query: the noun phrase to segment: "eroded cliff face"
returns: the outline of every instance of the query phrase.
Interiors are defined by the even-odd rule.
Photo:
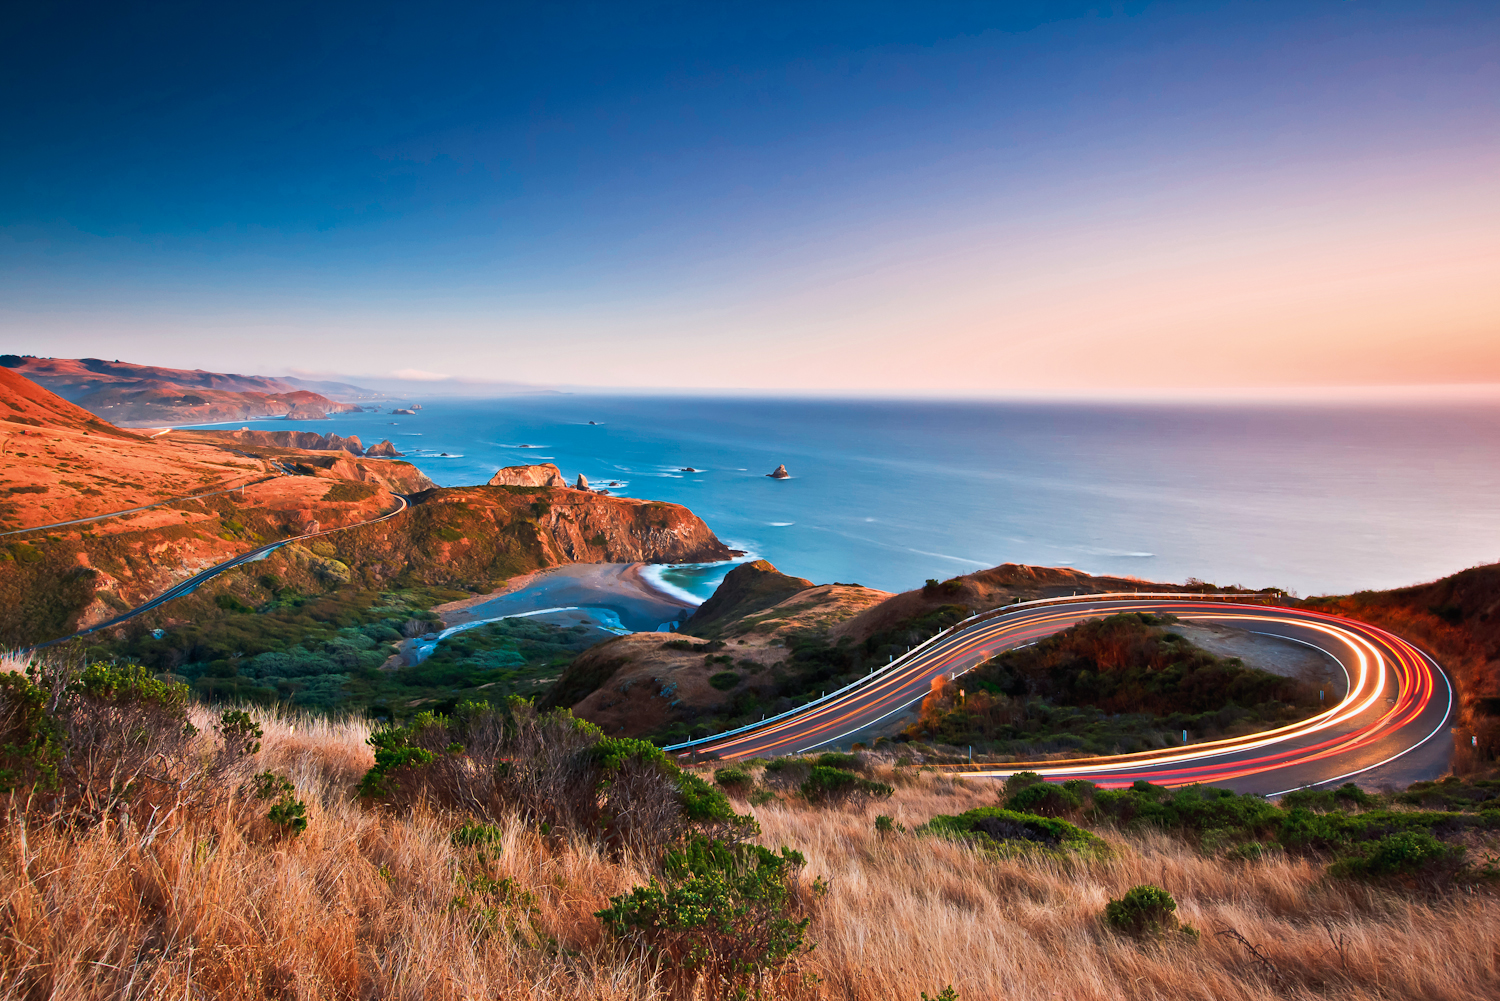
[[[394,581],[443,585],[485,591],[513,575],[564,563],[701,562],[729,559],[733,554],[694,513],[679,505],[612,497],[568,488],[544,487],[488,486],[438,489],[414,496],[412,511],[398,519],[340,534],[332,540],[343,560],[359,570],[371,586]]]
[[[366,453],[358,436],[343,437],[331,433],[327,435],[306,431],[283,431],[241,430],[227,433],[234,441],[252,446],[321,451],[325,450],[343,451],[358,456]]]

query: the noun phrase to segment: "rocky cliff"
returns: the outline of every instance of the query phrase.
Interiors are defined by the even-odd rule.
[[[344,533],[330,539],[344,562],[359,569],[370,586],[392,581],[446,585],[484,592],[515,574],[566,563],[705,562],[731,558],[733,554],[694,513],[679,505],[612,497],[564,488],[486,487],[442,488],[414,496],[410,514],[392,521]]]
[[[253,446],[322,451],[345,451],[356,456],[366,453],[358,436],[343,437],[332,433],[325,435],[307,431],[283,431],[241,430],[227,433],[237,442]]]

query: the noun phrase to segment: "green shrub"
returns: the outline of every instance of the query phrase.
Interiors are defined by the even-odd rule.
[[[905,832],[905,827],[895,822],[893,818],[887,815],[877,815],[874,825],[876,832],[884,836]]]
[[[289,836],[296,837],[308,827],[305,803],[295,798],[295,786],[285,776],[268,771],[256,775],[251,782],[257,799],[264,801],[273,801],[266,818]]]
[[[925,991],[921,993],[921,1001],[960,1001],[953,987],[949,985],[933,998],[929,998]]]
[[[729,841],[745,839],[757,831],[753,818],[737,815],[723,791],[693,773],[683,771],[659,747],[642,740],[606,737],[598,728],[562,709],[539,714],[531,703],[512,696],[503,711],[482,702],[461,702],[451,714],[421,713],[408,724],[383,726],[369,737],[377,761],[361,782],[360,793],[406,809],[420,802],[494,819],[513,809],[535,823],[597,838],[616,851],[658,852],[696,830]]]
[[[974,839],[984,846],[1006,852],[1042,849],[1100,854],[1105,850],[1105,843],[1096,836],[1064,820],[1017,812],[995,807],[980,807],[960,815],[938,815],[918,829],[916,833]]]
[[[263,733],[261,726],[245,711],[227,709],[222,711],[215,727],[227,752],[237,757],[257,754],[260,750]]]
[[[850,770],[856,770],[862,767],[862,762],[856,754],[839,752],[830,752],[819,755],[815,760],[815,765]]]
[[[1014,811],[1054,817],[1075,813],[1083,808],[1086,788],[1089,801],[1092,801],[1093,784],[1075,780],[1062,784],[1042,782],[1024,785],[1004,800],[1005,808]]]
[[[840,802],[857,797],[888,798],[895,792],[891,785],[866,779],[850,771],[815,764],[799,788],[803,796],[813,802]]]
[[[715,770],[714,777],[717,784],[729,789],[742,791],[749,788],[753,782],[753,778],[750,772],[742,768],[734,767]]]
[[[1283,808],[1301,807],[1307,809],[1328,811],[1337,808],[1358,808],[1367,809],[1380,804],[1380,797],[1368,793],[1352,783],[1347,783],[1335,790],[1320,790],[1306,789],[1293,791],[1281,797],[1280,803]]]
[[[373,483],[353,481],[341,481],[333,484],[324,495],[322,499],[329,502],[356,502],[365,500],[375,496],[379,492],[379,488]]]
[[[201,760],[188,752],[196,732],[186,716],[187,685],[160,681],[136,664],[117,665],[95,662],[71,679],[65,669],[32,664],[25,674],[0,674],[0,792],[10,793],[17,808],[29,814],[86,826],[140,803],[150,803],[149,816],[173,816],[176,807],[207,805],[221,795],[217,776],[239,755],[218,753]]]
[[[503,833],[499,827],[479,821],[467,820],[452,832],[450,839],[453,846],[460,848],[473,848],[483,852],[492,849],[497,849],[503,838]]]
[[[1378,879],[1402,877],[1430,883],[1446,881],[1462,870],[1465,852],[1461,846],[1445,844],[1426,831],[1411,830],[1396,833],[1362,845],[1329,867],[1329,874],[1336,877],[1363,879]]]
[[[711,686],[720,691],[727,691],[732,689],[740,683],[740,675],[732,671],[721,671],[714,674],[708,679]]]
[[[747,997],[753,988],[759,997],[769,976],[804,948],[804,935],[809,922],[794,890],[794,879],[806,860],[798,853],[782,847],[780,854],[758,845],[732,845],[698,836],[668,853],[663,864],[663,880],[610,899],[610,906],[596,913],[610,933],[640,945],[669,979],[672,996],[689,997],[702,979],[707,997]]]
[[[215,596],[215,603],[218,608],[233,613],[245,613],[254,612],[253,608],[232,594],[222,593]]]
[[[1104,913],[1105,923],[1117,932],[1139,937],[1160,934],[1176,929],[1178,922],[1176,915],[1177,903],[1168,892],[1154,885],[1139,885],[1132,888],[1119,900],[1112,899],[1107,903]]]
[[[397,725],[377,727],[366,740],[375,749],[375,764],[363,777],[358,787],[359,795],[371,798],[382,798],[390,795],[400,787],[397,773],[430,764],[435,757],[432,751],[410,745],[411,729]]]

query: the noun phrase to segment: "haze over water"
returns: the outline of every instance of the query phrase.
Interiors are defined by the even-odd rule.
[[[1289,588],[1303,595],[1414,584],[1500,557],[1500,405],[1213,406],[665,398],[540,395],[489,400],[433,400],[416,416],[353,414],[318,422],[252,421],[250,427],[357,434],[368,446],[386,436],[440,486],[484,483],[499,466],[552,460],[571,481],[581,472],[596,486],[625,482],[612,493],[681,503],[695,511],[726,542],[818,584],[841,580],[893,591],[1007,562],[1070,566],[1092,573]],[[779,482],[765,476],[783,462],[794,478]],[[702,597],[717,580],[714,574],[692,588]]]

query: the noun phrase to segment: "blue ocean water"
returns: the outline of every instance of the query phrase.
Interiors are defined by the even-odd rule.
[[[1092,573],[1288,588],[1304,595],[1390,587],[1427,580],[1500,557],[1500,410],[1494,404],[1301,406],[1114,405],[721,398],[659,398],[544,394],[485,400],[430,400],[416,416],[363,413],[316,422],[258,421],[252,427],[356,434],[368,445],[386,437],[441,486],[484,483],[499,466],[548,461],[616,494],[682,503],[701,516],[725,542],[815,582],[850,581],[892,591],[1006,562],[1071,566]],[[704,597],[724,570],[676,575],[675,582]],[[778,481],[764,475],[784,462],[792,478]]]

